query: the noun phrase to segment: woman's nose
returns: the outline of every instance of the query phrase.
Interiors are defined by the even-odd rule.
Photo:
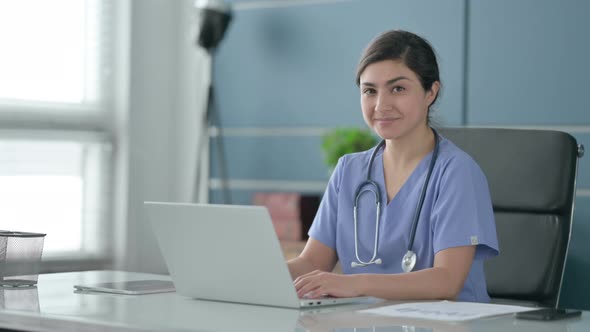
[[[375,110],[379,112],[390,110],[392,107],[390,98],[384,94],[377,94],[376,99]]]

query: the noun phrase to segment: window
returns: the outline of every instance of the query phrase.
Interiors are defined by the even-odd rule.
[[[97,82],[101,65],[100,52],[105,43],[101,43],[100,13],[103,2],[96,0],[54,0],[50,1],[36,0],[22,0],[16,1],[2,0],[0,4],[0,39],[2,47],[2,57],[0,63],[0,98],[6,100],[32,102],[30,101],[84,104],[97,99],[99,90]]]
[[[111,0],[0,0],[0,128],[0,229],[46,233],[43,257],[75,258],[81,255],[104,258],[110,246],[110,191],[112,160],[114,109],[110,87],[114,86],[112,71],[114,55],[114,6]]]
[[[73,253],[91,255],[101,250],[99,240],[92,235],[102,233],[98,226],[108,210],[105,205],[105,175],[110,173],[108,164],[103,163],[109,159],[108,144],[90,141],[53,139],[6,139],[0,140],[0,200],[2,207],[0,214],[3,229],[31,232],[47,233],[43,250],[50,256],[67,256]]]

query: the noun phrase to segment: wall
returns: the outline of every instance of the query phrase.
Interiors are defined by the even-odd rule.
[[[585,106],[590,68],[586,63],[590,56],[590,45],[586,41],[590,23],[582,17],[590,11],[590,2],[571,0],[517,1],[453,0],[447,1],[425,0],[415,1],[387,0],[246,1],[233,1],[234,19],[215,59],[214,73],[218,109],[223,130],[222,142],[225,149],[230,192],[234,203],[251,203],[252,193],[259,191],[291,191],[321,193],[329,175],[321,159],[320,137],[327,129],[337,126],[363,126],[354,78],[355,65],[364,46],[379,32],[394,28],[410,30],[427,38],[438,52],[444,89],[438,107],[437,122],[442,125],[547,128],[568,131],[582,143],[590,140],[590,117]],[[561,306],[590,309],[590,294],[586,281],[590,279],[590,244],[584,240],[590,236],[590,170],[588,156],[580,164],[576,213]],[[212,137],[210,196],[212,202],[222,202],[218,154],[216,150],[218,138]]]
[[[587,41],[590,24],[586,17],[590,10],[590,2],[574,0],[562,1],[503,0],[499,1],[471,1],[469,16],[469,38],[468,51],[469,57],[467,93],[467,124],[481,125],[542,127],[566,131],[576,137],[579,142],[590,146],[590,116],[587,105],[587,91],[590,68],[586,63],[590,57],[590,45]],[[578,191],[571,244],[567,262],[561,306],[590,309],[590,287],[587,282],[590,278],[590,244],[587,240],[590,234],[590,157],[581,158],[578,179]]]
[[[163,273],[167,271],[154,236],[144,214],[143,201],[191,201],[194,184],[195,156],[196,147],[205,98],[205,82],[209,81],[208,57],[194,45],[196,22],[193,1],[145,0],[136,0],[131,3],[130,16],[129,102],[127,119],[121,134],[126,136],[128,156],[124,164],[126,176],[117,180],[126,183],[127,210],[119,213],[122,223],[116,226],[120,239],[114,268],[132,271]]]
[[[235,17],[216,57],[215,75],[221,122],[224,128],[224,144],[231,159],[226,164],[234,186],[232,197],[237,202],[249,202],[253,190],[296,190],[307,192],[322,192],[328,176],[319,148],[321,134],[333,126],[363,126],[354,74],[359,55],[370,39],[380,32],[395,26],[422,34],[432,41],[440,57],[444,88],[436,120],[443,124],[456,125],[461,123],[464,97],[462,86],[463,73],[464,1],[354,1],[275,1],[271,2],[241,1],[235,3]],[[215,139],[211,144],[212,200],[218,202],[221,198]]]

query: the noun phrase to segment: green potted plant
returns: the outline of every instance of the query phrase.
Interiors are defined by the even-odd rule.
[[[377,140],[370,130],[366,129],[350,127],[342,127],[331,130],[322,137],[322,146],[321,146],[324,156],[324,161],[333,171],[340,157],[346,154],[368,150],[376,144]]]

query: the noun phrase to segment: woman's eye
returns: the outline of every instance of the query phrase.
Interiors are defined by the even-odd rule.
[[[392,92],[401,92],[405,90],[405,88],[400,86],[395,86],[392,88]]]
[[[375,93],[375,90],[371,88],[366,88],[368,89],[363,89],[362,92],[364,95],[371,95]]]

